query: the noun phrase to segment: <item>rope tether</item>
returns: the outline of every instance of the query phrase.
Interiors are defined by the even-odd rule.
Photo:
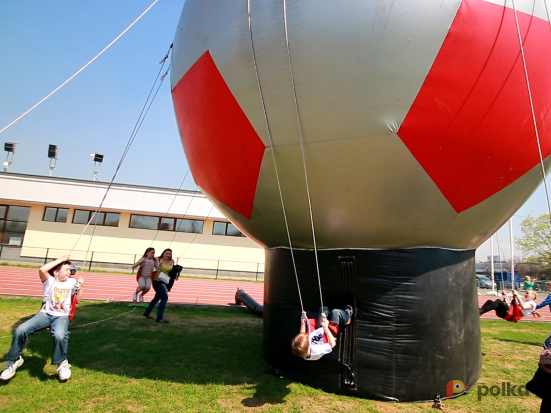
[[[323,309],[323,301],[318,258],[314,224],[312,208],[307,171],[304,150],[303,135],[300,118],[300,115],[292,66],[289,42],[287,15],[287,9],[286,0],[284,0],[283,3],[284,19],[285,37],[288,59],[291,80],[296,113],[299,132],[300,143],[306,187],[309,209],[314,250],[320,297],[321,306]]]
[[[189,167],[183,179],[180,184],[180,185],[171,202],[163,218],[167,217],[173,204],[177,197],[186,179],[190,171]],[[159,225],[151,242],[150,246],[151,248],[160,230],[160,225]],[[169,245],[169,249],[172,242],[174,239],[174,235]],[[178,229],[181,224],[181,221],[178,225]],[[175,228],[175,233],[177,230],[177,228]],[[159,223],[162,224],[162,221]]]
[[[153,97],[151,97],[156,84],[162,72],[166,59],[162,59],[162,65],[158,72],[155,80],[144,104],[125,148],[111,180],[98,207],[94,212],[88,221],[71,250],[71,254],[73,252],[84,233],[101,209],[110,189],[111,188],[118,173],[142,124],[149,111],[152,104],[163,82],[161,79]],[[94,225],[87,251],[83,262],[83,266],[86,264],[87,258],[95,231],[98,222],[94,222]],[[168,50],[167,55],[172,50],[172,44]]]
[[[187,215],[187,213],[192,204],[196,194],[199,192],[198,186],[196,186],[195,190],[192,195],[190,200],[186,208],[186,209],[182,215],[182,219],[178,225],[175,230],[175,232],[169,244],[169,248],[170,247],[174,240],[183,221]],[[184,250],[180,257],[182,257],[189,247],[192,244],[199,232],[196,232],[188,245]],[[207,214],[207,219],[215,206],[213,205],[212,204],[211,208]],[[205,221],[203,220],[201,225],[200,228],[200,232],[202,233]],[[189,173],[189,168],[188,171]]]
[[[159,0],[155,0],[145,11],[107,46],[91,60],[68,79],[49,94],[32,107],[9,124],[0,130],[0,134],[2,133],[12,126],[36,108],[48,99],[62,88],[83,71],[106,51],[115,43],[147,13]]]
[[[127,312],[119,314],[119,315],[96,321],[87,323],[80,325],[72,327],[72,329],[80,328],[86,326],[96,324],[113,319],[117,318],[130,313],[136,310],[137,307],[134,307],[133,309]]]
[[[541,168],[542,172],[548,210],[551,220],[551,206],[546,179],[546,174],[539,135],[532,95],[530,83],[527,69],[523,43],[518,20],[517,11],[514,0],[512,0],[513,10],[514,10],[515,20],[519,42],[523,65],[526,81],[531,111],[535,132]],[[547,2],[544,0],[547,16],[549,21],[549,15],[547,7]],[[551,28],[551,19],[549,22]]]
[[[197,236],[199,232],[196,233],[195,232],[191,241],[190,241],[182,253],[178,258],[178,260],[182,258],[194,241]],[[187,211],[193,200],[193,198],[198,191],[198,187],[196,187],[196,192],[193,194],[192,199],[189,204],[184,213],[186,215]],[[207,214],[206,218],[208,218],[214,208],[214,203],[211,207],[211,208]],[[200,228],[202,233],[205,221],[202,221],[201,227]],[[176,234],[176,232],[173,237],[174,240],[174,238]]]
[[[273,143],[272,137],[265,104],[264,97],[260,81],[256,58],[252,33],[251,12],[251,1],[248,0],[248,22],[251,45],[251,49],[259,92],[267,131],[271,149],[271,154],[274,167],[280,200],[282,207],[283,214],[285,225],[292,261],[299,297],[299,299],[302,313],[304,310],[299,281],[294,255],[290,233],[287,217],[280,181],[275,156],[275,149]]]

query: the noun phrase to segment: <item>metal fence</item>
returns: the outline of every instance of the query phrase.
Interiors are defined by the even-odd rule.
[[[248,262],[195,258],[175,258],[175,262],[183,267],[182,275],[191,277],[235,279],[264,282],[264,263],[256,262]],[[85,271],[108,271],[127,273],[131,274],[135,272],[130,266],[142,256],[138,254],[127,254],[96,251],[79,251],[73,250],[71,254],[71,261]],[[19,247],[0,245],[0,262],[8,264],[25,265],[36,265],[40,266],[67,253],[67,250],[51,248],[31,247]]]

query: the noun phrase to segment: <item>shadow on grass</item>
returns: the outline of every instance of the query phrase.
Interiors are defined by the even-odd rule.
[[[500,341],[510,343],[515,343],[519,344],[528,345],[538,346],[543,348],[543,342],[531,342],[520,340],[509,339],[497,337],[496,337],[493,339]]]
[[[215,384],[246,387],[254,394],[240,401],[242,405],[249,407],[283,403],[290,392],[288,379],[282,379],[268,372],[268,367],[262,356],[262,320],[243,308],[188,306],[168,307],[164,316],[171,324],[161,324],[142,317],[143,308],[133,308],[121,303],[86,303],[80,306],[70,326],[68,360],[73,367],[137,379],[196,384]],[[52,346],[49,331],[41,331],[32,336],[28,344],[24,364],[19,370],[27,369],[30,375],[42,381],[57,379],[57,376],[46,375],[44,368],[51,356]],[[13,328],[30,317],[25,317],[14,323]],[[99,323],[86,325],[101,320],[106,320]]]
[[[30,376],[34,377],[43,382],[52,380],[57,381],[59,376],[55,375],[50,375],[44,372],[44,366],[48,363],[48,359],[46,357],[34,356],[26,356],[24,359],[24,365],[19,369],[24,369],[28,370]]]
[[[44,367],[48,362],[47,358],[39,356],[30,355],[25,355],[24,360],[24,364],[17,371],[27,370],[30,376],[34,377],[43,382],[50,381],[58,381],[58,375],[50,375],[44,372]],[[4,386],[9,384],[10,380],[6,381],[0,381],[0,386]]]

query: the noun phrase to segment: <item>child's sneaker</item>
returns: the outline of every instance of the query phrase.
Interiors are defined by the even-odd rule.
[[[63,382],[67,381],[71,376],[71,366],[66,359],[59,366],[57,370],[59,376],[59,380]]]
[[[136,302],[137,300],[137,293],[134,293],[132,297],[133,302]]]
[[[3,371],[0,375],[0,380],[8,380],[10,379],[14,376],[17,369],[19,367],[24,363],[24,359],[20,356],[18,360],[14,361],[7,361],[5,367]]]
[[[141,303],[145,302],[144,301],[144,299],[143,295],[141,295],[139,301]]]

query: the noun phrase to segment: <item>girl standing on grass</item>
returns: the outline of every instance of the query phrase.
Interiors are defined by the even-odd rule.
[[[525,290],[534,290],[534,282],[537,281],[536,279],[532,280],[533,279],[529,276],[525,276],[524,286]]]
[[[158,262],[154,255],[155,255],[155,249],[150,247],[145,250],[143,257],[135,263],[132,267],[133,269],[139,266],[138,275],[137,282],[138,280],[138,286],[135,291],[132,298],[135,303],[138,299],[138,294],[141,292],[139,299],[140,302],[144,302],[144,295],[150,290],[152,282],[152,278],[153,274],[159,266]]]
[[[157,313],[156,322],[163,323],[169,323],[163,318],[168,298],[167,285],[157,277],[162,273],[168,276],[174,265],[174,261],[172,258],[172,249],[165,249],[159,258],[159,270],[153,278],[153,287],[156,293],[154,298],[150,303],[143,315],[147,318],[151,319],[150,314],[157,303],[160,302]]]

